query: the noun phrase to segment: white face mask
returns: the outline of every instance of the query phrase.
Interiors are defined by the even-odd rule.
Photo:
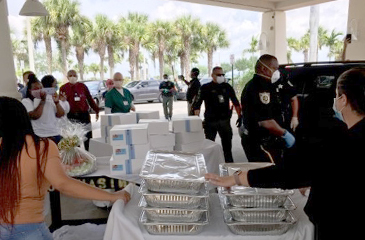
[[[121,81],[114,81],[114,87],[118,89],[122,88],[123,84],[123,82]]]
[[[343,121],[344,121],[343,114],[342,115],[342,110],[343,110],[345,106],[340,110],[337,110],[336,104],[336,100],[340,98],[341,96],[337,98],[334,98],[333,109],[335,113],[335,117],[340,120]]]
[[[224,83],[225,81],[225,77],[223,76],[217,76],[217,78],[216,79],[218,84]]]
[[[273,83],[277,82],[280,78],[280,73],[277,69],[276,72],[275,70],[271,78],[271,82]]]
[[[77,82],[78,78],[76,77],[69,77],[69,82],[73,84],[75,84]]]

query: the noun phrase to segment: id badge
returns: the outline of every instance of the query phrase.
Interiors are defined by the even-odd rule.
[[[123,101],[123,103],[126,107],[127,106],[129,105],[128,101]]]
[[[80,97],[74,97],[74,101],[77,102],[81,100]]]
[[[225,99],[224,101],[224,96],[222,95],[218,95],[219,104],[220,103],[224,103]]]

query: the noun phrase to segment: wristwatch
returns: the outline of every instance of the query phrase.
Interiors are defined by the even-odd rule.
[[[234,172],[233,177],[234,175],[235,183],[240,186],[242,185],[242,184],[239,177],[243,172],[241,170],[237,170],[239,171]]]

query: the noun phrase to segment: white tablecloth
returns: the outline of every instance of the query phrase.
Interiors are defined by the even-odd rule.
[[[223,213],[220,206],[217,194],[211,194],[210,201],[210,211],[209,224],[203,228],[203,232],[197,235],[186,236],[164,235],[151,235],[146,232],[146,230],[140,227],[138,222],[141,210],[138,206],[140,196],[136,187],[134,188],[131,200],[126,206],[117,203],[113,206],[110,217],[109,217],[104,238],[104,240],[115,240],[124,239],[122,234],[124,226],[128,226],[128,232],[133,232],[135,237],[133,238],[128,238],[128,240],[165,240],[188,240],[186,239],[203,240],[221,239],[230,240],[252,240],[314,240],[314,227],[304,212],[303,208],[307,200],[307,197],[302,196],[297,189],[292,198],[297,207],[294,213],[298,221],[287,233],[277,236],[246,236],[236,235],[231,232],[224,222],[223,217]]]
[[[97,156],[97,162],[98,170],[91,174],[84,176],[85,177],[89,177],[106,176],[112,178],[126,180],[131,182],[140,183],[140,179],[138,174],[132,175],[110,175],[110,166],[109,162],[111,155],[104,156],[100,156],[101,153],[106,153],[108,152],[105,148],[109,147],[104,143],[103,145],[98,144],[99,140],[91,139],[90,142],[90,153]],[[208,172],[219,174],[219,164],[224,162],[224,158],[223,151],[221,145],[214,142],[210,140],[205,139],[203,144],[203,148],[198,152],[203,154],[206,162]]]

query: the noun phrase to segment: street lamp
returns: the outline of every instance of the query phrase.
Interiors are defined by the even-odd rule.
[[[27,0],[24,4],[22,8],[19,13],[19,15],[24,16],[48,16],[49,14],[49,13],[42,3],[41,3],[37,0]]]
[[[42,3],[41,3],[37,0],[26,0],[26,1],[23,6],[19,13],[19,15],[23,16],[27,16],[26,22],[27,30],[28,51],[29,57],[29,61],[30,69],[35,72],[34,56],[33,43],[31,35],[31,27],[30,18],[28,17],[37,16],[47,16],[50,14],[49,13]]]

